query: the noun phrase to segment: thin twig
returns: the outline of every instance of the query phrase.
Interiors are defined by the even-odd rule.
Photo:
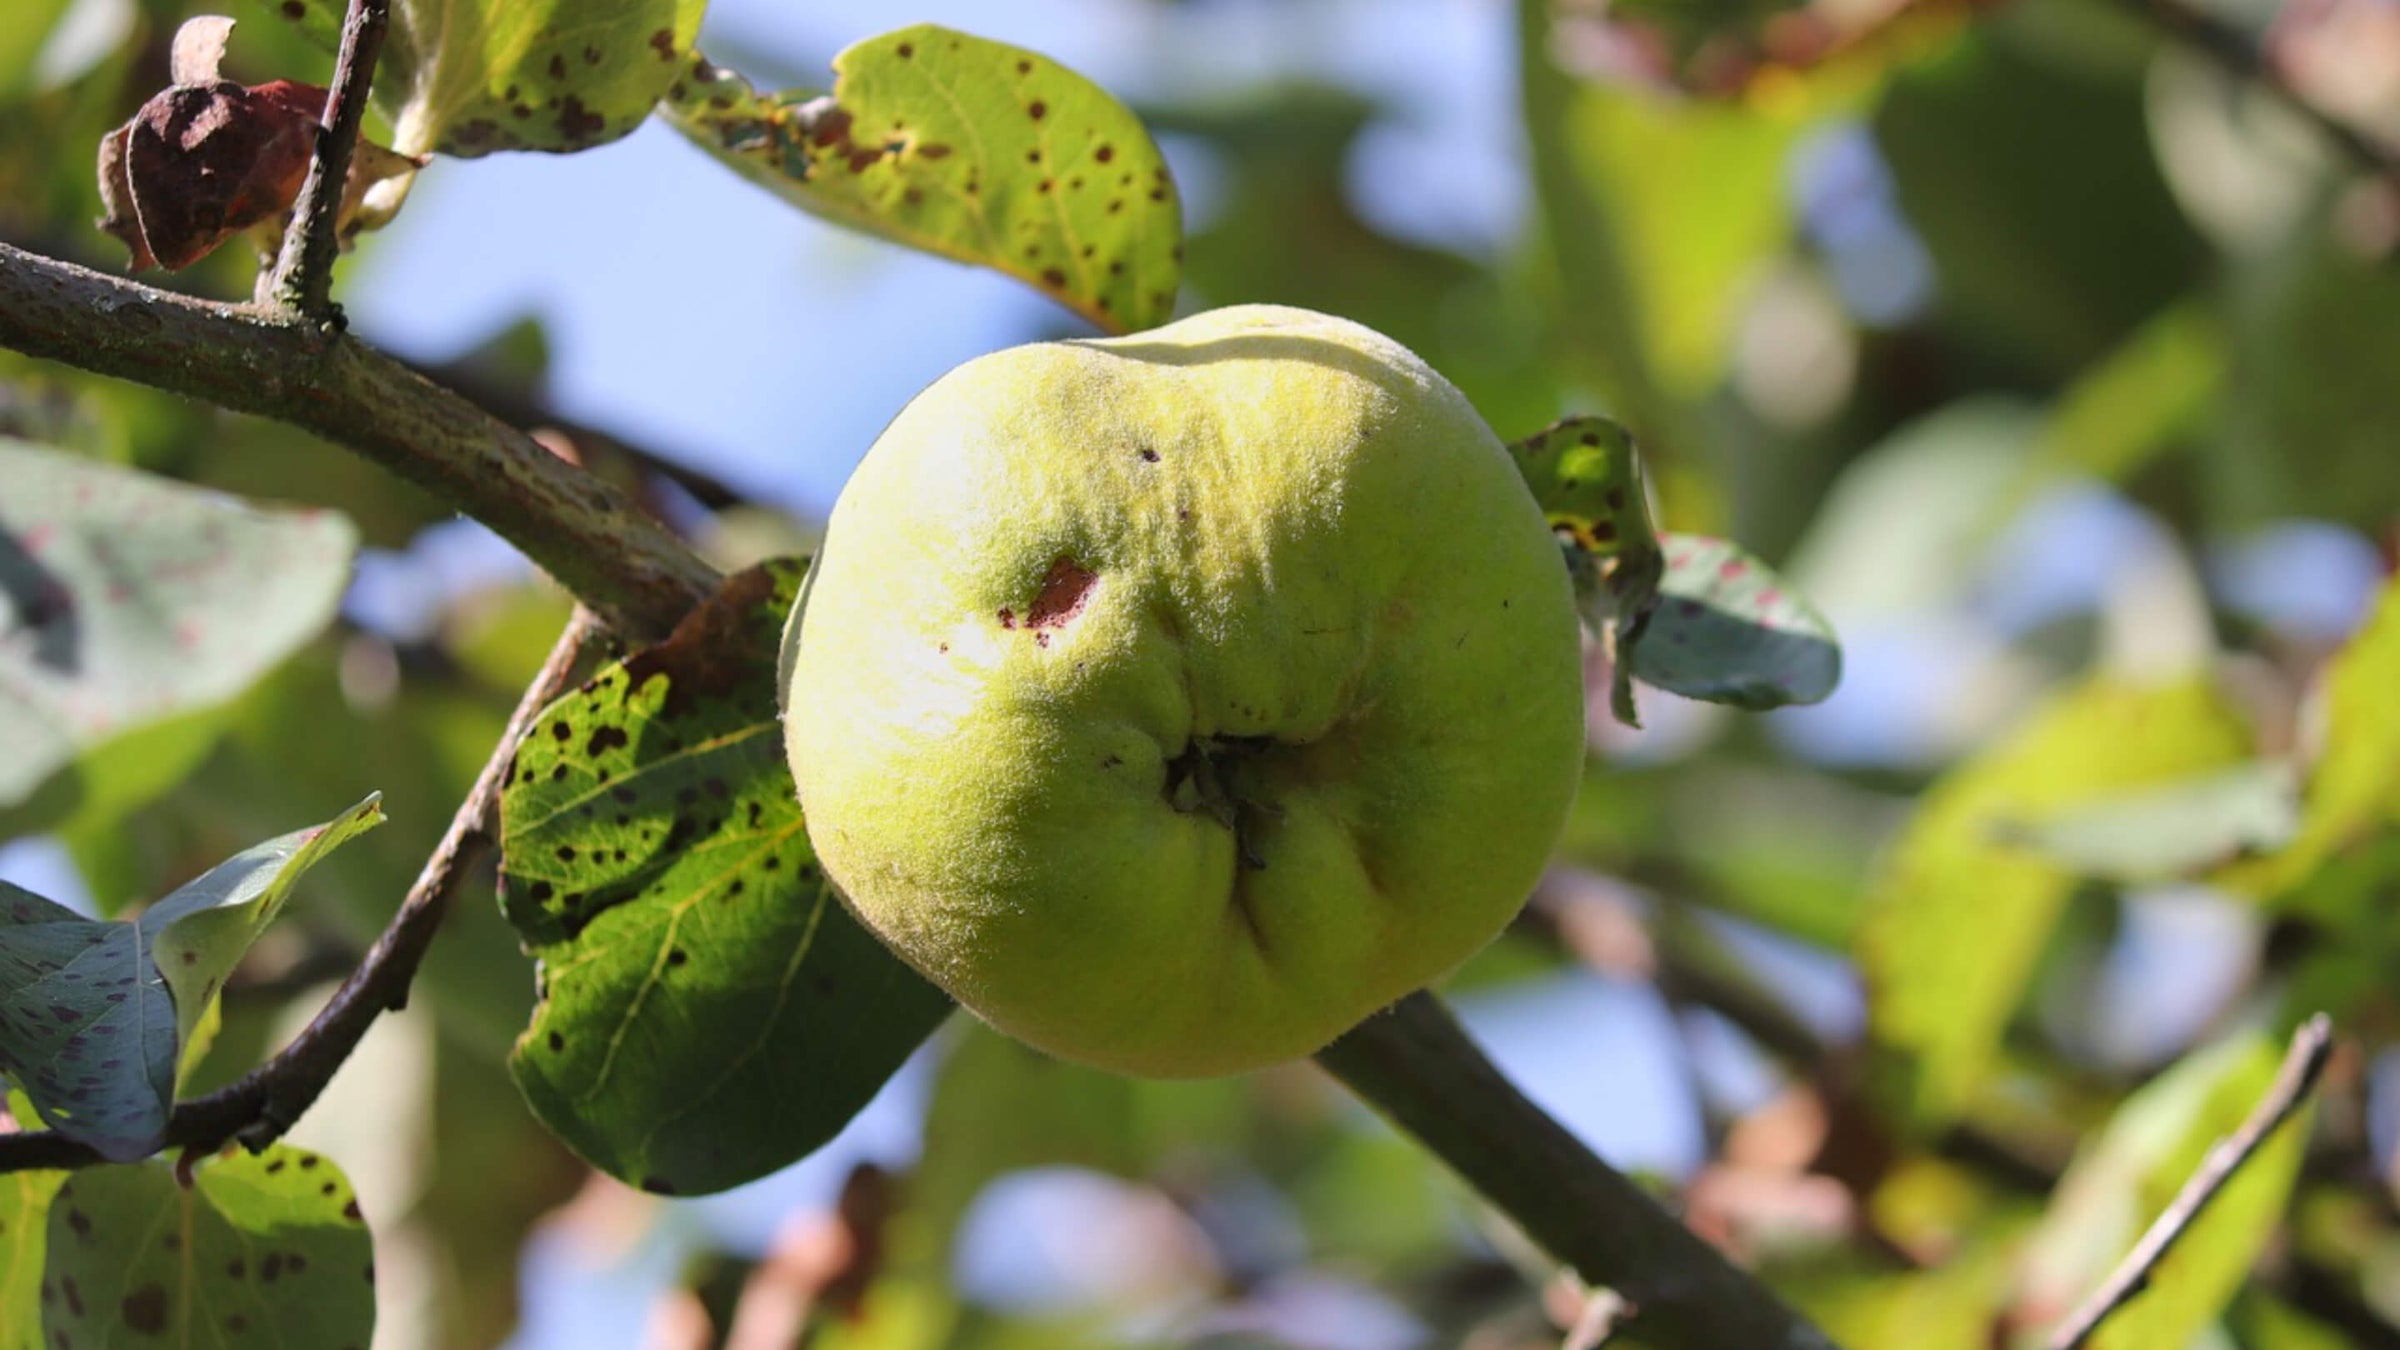
[[[2119,0],[2127,7],[2211,60],[2238,79],[2258,84],[2307,122],[2315,126],[2360,167],[2393,183],[2400,183],[2400,154],[2309,98],[2249,33],[2217,14],[2187,0]]]
[[[716,571],[607,482],[563,461],[522,432],[352,337],[327,334],[314,322],[179,295],[0,245],[0,346],[297,426],[372,459],[501,534],[629,641],[660,640],[720,579]]]
[[[2300,1025],[2270,1089],[2235,1132],[2212,1147],[2200,1166],[2104,1283],[2058,1327],[2049,1341],[2050,1350],[2081,1350],[2106,1319],[2146,1289],[2154,1271],[2176,1243],[2271,1135],[2300,1109],[2313,1090],[2329,1058],[2332,1044],[2330,1020],[2321,1012]]]
[[[519,744],[544,709],[563,691],[596,627],[588,611],[578,607],[539,674],[531,681],[492,755],[391,921],[335,994],[297,1037],[243,1078],[222,1090],[177,1104],[169,1120],[165,1147],[190,1154],[212,1152],[232,1140],[259,1150],[283,1135],[315,1101],[381,1013],[402,1008],[422,959],[440,927],[461,876],[490,841],[490,822]],[[73,1169],[104,1162],[98,1153],[63,1135],[42,1131],[0,1135],[0,1173],[38,1169]]]
[[[1533,1241],[1572,1266],[1585,1281],[1623,1296],[1623,1327],[1661,1350],[1830,1350],[1832,1342],[1755,1279],[1685,1227],[1631,1180],[1601,1160],[1523,1094],[1486,1058],[1438,1000],[1419,992],[1353,1030],[1316,1056],[1322,1066],[1427,1146],[1513,1220]]]
[[[348,172],[368,102],[369,89],[388,23],[389,0],[349,0],[331,85],[309,171],[294,204],[293,217],[264,293],[282,310],[313,319],[338,322],[339,311],[330,302],[331,275],[338,250],[337,224],[348,183]]]

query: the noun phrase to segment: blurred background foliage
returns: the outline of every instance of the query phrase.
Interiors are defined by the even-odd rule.
[[[1517,926],[1450,986],[1469,1023],[1533,1095],[1861,1349],[2020,1345],[2082,1295],[2261,1087],[2282,1033],[2320,1007],[2349,1035],[2307,1136],[2270,1151],[2106,1345],[2275,1349],[2400,1344],[2400,832],[2400,432],[2400,191],[2326,130],[2400,146],[2400,11],[2387,0],[1286,0],[1128,0],[882,7],[717,0],[703,45],[762,79],[807,84],[848,41],[924,16],[1051,53],[1130,101],[1165,143],[1190,212],[1184,309],[1273,300],[1349,315],[1421,351],[1512,438],[1573,410],[1611,413],[1641,436],[1668,524],[1735,536],[1807,588],[1844,636],[1847,682],[1824,706],[1753,718],[1645,692],[1643,733],[1594,714],[1592,770],[1556,869]],[[960,1019],[827,1151],[767,1181],[707,1200],[661,1201],[588,1174],[523,1111],[501,1062],[532,1001],[529,970],[491,904],[460,905],[420,998],[379,1028],[296,1139],[341,1158],[379,1235],[383,1346],[699,1346],[952,1347],[1547,1347],[1585,1317],[1585,1296],[1306,1064],[1223,1083],[1149,1084],[1058,1065]],[[778,206],[653,127],[597,153],[436,164],[401,217],[345,266],[356,327],[630,487],[727,565],[799,549],[875,430],[917,386],[978,350],[1082,328],[1007,282],[841,235]],[[242,968],[200,1088],[237,1074],[302,1020],[396,905],[564,616],[566,602],[491,537],[350,455],[286,429],[0,353],[0,432],[247,495],[340,508],[369,544],[338,626],[240,699],[177,724],[140,782],[5,829],[0,875],[108,913],[377,788],[393,822],[324,863],[305,905]],[[94,225],[93,148],[165,75],[180,0],[18,0],[0,26],[0,238],[106,269],[124,256]],[[322,80],[328,60],[281,24],[255,21],[234,40],[233,74]],[[230,248],[170,284],[244,296],[252,264]]]

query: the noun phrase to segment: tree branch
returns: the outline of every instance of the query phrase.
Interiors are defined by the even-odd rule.
[[[234,1140],[256,1151],[280,1138],[316,1100],[380,1014],[405,1006],[412,981],[440,925],[463,872],[490,842],[490,823],[520,742],[539,716],[566,686],[596,627],[589,612],[578,607],[541,670],[527,688],[492,755],[391,921],[336,993],[297,1037],[242,1079],[222,1090],[177,1104],[168,1122],[167,1148],[207,1154]],[[97,1152],[63,1134],[43,1131],[0,1135],[0,1172],[76,1169],[105,1161]]]
[[[2199,52],[2236,78],[2260,85],[2303,119],[2314,125],[2359,167],[2394,184],[2400,184],[2400,154],[2307,97],[2249,33],[2215,13],[2187,0],[2118,0],[2121,4],[2146,18],[2150,23]]]
[[[302,184],[275,266],[261,291],[282,311],[313,319],[336,320],[339,312],[330,302],[331,273],[340,247],[336,228],[348,184],[348,172],[368,102],[369,87],[388,23],[389,0],[349,0],[331,85],[309,171]]]
[[[2297,1028],[2283,1064],[2269,1090],[2234,1134],[2214,1145],[2198,1169],[2106,1281],[2058,1327],[2049,1341],[2050,1350],[2081,1350],[2106,1319],[2146,1289],[2154,1271],[2176,1243],[2270,1136],[2301,1107],[2313,1090],[2331,1054],[2331,1025],[2321,1012]]]
[[[525,434],[353,338],[321,331],[315,322],[181,296],[0,245],[0,346],[295,425],[356,451],[445,500],[501,534],[623,635],[637,641],[657,640],[714,587],[716,572],[607,483],[556,458]]]
[[[375,350],[309,320],[179,296],[0,245],[0,346],[295,425],[362,453],[497,530],[629,640],[656,641],[715,585],[716,572],[607,484],[555,458],[527,436]],[[1349,1034],[1320,1055],[1321,1062],[1464,1174],[1540,1243],[1635,1302],[1634,1325],[1663,1345],[1825,1350],[1832,1344],[1518,1094],[1430,996],[1418,995]],[[171,1145],[212,1148],[231,1138],[271,1138],[312,1099],[375,1013],[404,992],[462,855],[481,835],[486,789],[510,756],[498,754],[385,936],[320,1020],[333,1020],[230,1089],[180,1105],[171,1122]],[[82,1166],[87,1153],[52,1133],[0,1137],[0,1170]],[[548,702],[544,680],[529,691],[519,721]]]
[[[1628,1178],[1597,1157],[1520,1092],[1482,1053],[1437,999],[1419,992],[1353,1030],[1316,1056],[1323,1067],[1431,1149],[1541,1245],[1595,1285],[1609,1287],[1630,1302],[1620,1324],[1648,1344],[1697,1350],[1831,1350],[1832,1342],[1716,1249],[1692,1233]]]

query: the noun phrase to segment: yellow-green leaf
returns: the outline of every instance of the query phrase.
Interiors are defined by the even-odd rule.
[[[1106,330],[1121,332],[1155,326],[1170,317],[1181,280],[1181,220],[1178,194],[1161,153],[1136,117],[1097,85],[1040,54],[931,25],[917,25],[858,43],[834,58],[834,92],[761,92],[736,73],[702,63],[670,91],[663,112],[681,131],[738,172],[813,214],[932,253],[987,267],[1026,281]]]
[[[394,148],[402,154],[438,153],[471,158],[503,150],[577,151],[618,139],[638,126],[679,77],[685,76],[706,0],[394,0],[374,94],[395,122]],[[272,7],[318,41],[330,45],[337,35],[343,0],[289,0]]]
[[[1870,989],[1870,1020],[1876,1041],[1889,1052],[1896,1092],[1911,1115],[1928,1124],[1956,1117],[1983,1078],[2076,878],[2072,872],[2011,838],[2022,822],[2138,789],[2226,769],[2247,760],[2252,740],[2243,718],[2212,678],[2202,673],[2164,683],[2137,683],[2102,673],[2054,696],[2006,738],[1956,768],[1924,796],[1911,823],[1889,851],[1870,886],[1860,927],[1860,961]]]
[[[2285,846],[2263,857],[2233,865],[2214,879],[2218,885],[2267,899],[2286,894],[2307,881],[2338,850],[2370,830],[2400,823],[2400,668],[2400,583],[2389,584],[2365,625],[2330,663],[2323,678],[2322,751],[2307,771],[2298,834]]]
[[[2273,1082],[2281,1055],[2267,1038],[2253,1033],[2193,1053],[2130,1098],[2069,1168],[2026,1258],[2018,1302],[2019,1322],[2044,1324],[2064,1315],[2107,1275],[2198,1168],[2214,1143],[2235,1131]],[[2306,1108],[2284,1123],[2242,1167],[2155,1267],[2144,1290],[2111,1314],[2091,1343],[2097,1350],[2190,1346],[2240,1288],[2285,1208],[2304,1151],[2309,1116]]]

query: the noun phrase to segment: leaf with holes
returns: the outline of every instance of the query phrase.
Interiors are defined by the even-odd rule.
[[[782,746],[775,667],[781,631],[805,569],[789,560],[740,572],[666,641],[608,668],[551,706],[518,751],[501,804],[505,911],[542,964],[542,1000],[510,1063],[533,1112],[576,1151],[614,1176],[659,1193],[711,1192],[754,1178],[801,1157],[832,1137],[946,1016],[950,1004],[853,920],[814,861]]]
[[[1585,626],[1607,643],[1615,671],[1611,698],[1613,715],[1628,725],[1639,726],[1632,690],[1635,652],[1654,609],[1666,561],[1650,515],[1639,460],[1629,432],[1606,418],[1583,416],[1563,419],[1508,448],[1567,556]]]
[[[2241,712],[2204,673],[2157,684],[2097,675],[2052,696],[2021,725],[1956,768],[1924,795],[1907,827],[1887,850],[1867,891],[1856,943],[1886,1084],[1920,1123],[1954,1119],[1983,1082],[2044,946],[2078,881],[2072,871],[2007,839],[2007,825],[2238,767],[2251,759],[2251,735]]]
[[[737,172],[813,214],[939,255],[995,269],[1026,281],[1106,330],[1125,333],[1167,321],[1181,281],[1180,200],[1164,159],[1137,117],[1089,80],[1036,53],[931,25],[917,25],[856,44],[836,57],[834,92],[759,92],[737,73],[702,63],[668,94],[667,120]]]
[[[1699,535],[1664,535],[1667,562],[1658,602],[1632,654],[1633,675],[1645,683],[1686,697],[1758,710],[1821,701],[1839,682],[1842,655],[1830,627],[1803,596],[1763,563],[1730,541]]]
[[[404,156],[434,152],[473,158],[502,150],[575,151],[615,141],[637,127],[678,78],[689,73],[690,53],[707,0],[393,0],[386,44],[373,88],[376,100],[394,122],[394,148]],[[329,49],[338,41],[342,0],[279,0],[271,8]]]
[[[371,797],[334,820],[248,849],[173,893],[131,921],[96,922],[6,883],[0,883],[0,1068],[26,1092],[43,1121],[119,1162],[139,1158],[157,1149],[176,1090],[178,1047],[191,1037],[227,973],[280,910],[298,876],[327,852],[382,820],[377,798]]]
[[[279,1143],[254,1156],[232,1150],[196,1165],[187,1189],[165,1163],[90,1169],[71,1175],[49,1205],[43,1317],[52,1342],[61,1346],[298,1347],[358,1350],[371,1342],[375,1318],[373,1247],[349,1183],[328,1159]]]
[[[0,836],[49,825],[77,808],[125,810],[167,786],[204,753],[215,732],[201,715],[220,707],[326,626],[340,600],[356,538],[348,522],[331,512],[269,510],[137,473],[0,437],[0,746]],[[171,726],[166,742],[153,739],[139,757],[113,754],[112,747]]]

